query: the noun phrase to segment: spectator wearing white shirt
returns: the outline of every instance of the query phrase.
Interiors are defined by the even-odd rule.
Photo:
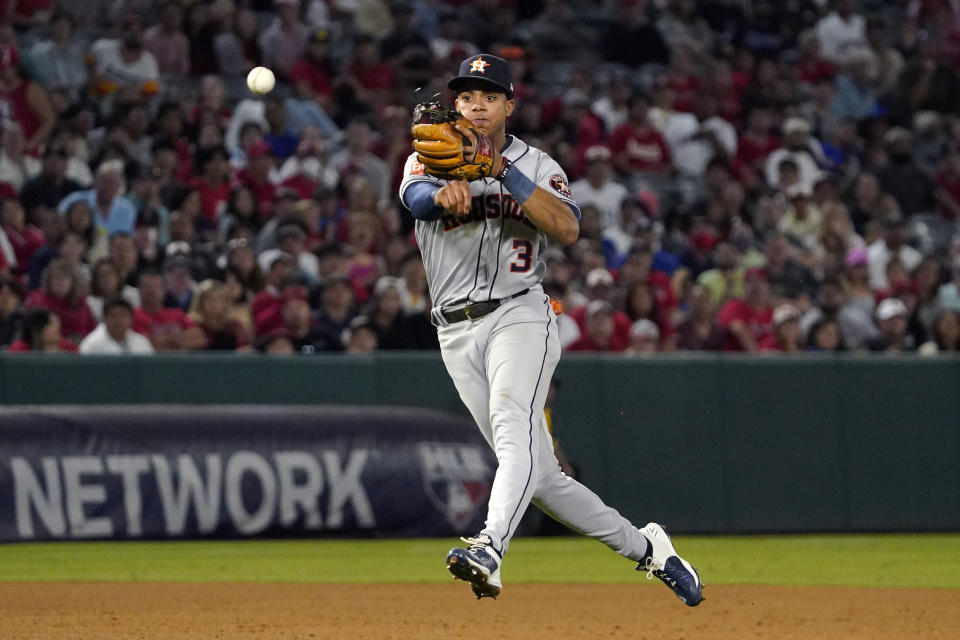
[[[125,354],[144,355],[154,354],[154,349],[149,339],[131,329],[133,318],[133,308],[129,301],[119,295],[106,300],[104,304],[103,321],[87,336],[80,342],[79,353],[87,355],[121,355]]]
[[[783,136],[784,146],[772,152],[767,158],[764,169],[765,177],[768,184],[773,187],[780,187],[780,165],[785,160],[791,160],[796,164],[798,171],[798,182],[812,192],[817,179],[821,174],[820,165],[822,154],[819,149],[819,144],[810,135],[810,125],[801,118],[793,117],[787,119],[783,125]]]
[[[855,13],[856,0],[833,0],[833,11],[819,21],[816,26],[816,31],[821,47],[822,56],[832,63],[842,65],[847,62],[851,54],[858,50],[868,47],[866,36],[866,24],[863,16]]]
[[[622,203],[628,194],[626,187],[611,179],[612,155],[607,147],[600,145],[590,146],[585,152],[586,172],[585,177],[573,182],[570,188],[575,199],[581,206],[592,205],[600,212],[601,222],[604,228],[620,226],[620,212]]]
[[[0,144],[0,182],[6,182],[19,192],[26,181],[38,175],[42,168],[40,160],[33,156],[28,154],[25,146],[24,133],[20,124],[13,120],[7,120],[2,126],[0,133],[2,140]]]
[[[126,97],[138,93],[145,97],[151,97],[156,94],[159,88],[159,67],[155,57],[144,48],[142,20],[137,14],[129,13],[122,19],[121,39],[100,39],[93,43],[90,53],[92,61],[91,79],[94,91],[100,95],[111,95],[119,92]]]
[[[608,135],[618,127],[626,122],[628,118],[628,103],[631,93],[631,85],[626,75],[617,75],[612,80],[608,91],[591,105],[591,111],[603,121],[605,131]]]
[[[813,251],[818,247],[822,218],[822,213],[813,199],[812,191],[802,183],[798,183],[787,189],[785,195],[788,201],[788,208],[778,223],[778,230],[785,234],[796,244],[806,251]]]
[[[888,263],[894,258],[899,259],[908,274],[923,260],[921,253],[907,244],[908,234],[907,222],[901,215],[893,215],[886,218],[884,236],[870,245],[868,249],[868,263],[870,275],[870,286],[875,291],[886,289],[890,286],[886,272]]]
[[[385,162],[371,152],[371,128],[368,122],[359,118],[349,122],[346,133],[346,145],[343,149],[332,156],[331,161],[340,173],[342,179],[349,174],[358,174],[368,181],[373,187],[381,202],[390,196],[390,171]]]
[[[735,128],[725,120],[717,115],[718,106],[716,98],[708,93],[701,93],[697,99],[694,114],[676,114],[667,121],[663,133],[669,145],[674,165],[679,172],[685,176],[699,178],[704,175],[707,164],[714,158],[727,161],[735,157],[737,150],[737,136]]]

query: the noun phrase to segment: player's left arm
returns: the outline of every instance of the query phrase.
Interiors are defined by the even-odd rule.
[[[572,199],[565,175],[559,165],[551,159],[533,178],[524,174],[518,167],[502,156],[497,149],[491,147],[493,152],[491,176],[500,181],[517,201],[527,217],[539,229],[564,246],[572,245],[579,238],[579,211]],[[477,132],[456,123],[455,127],[465,138],[463,157],[473,157],[477,144]],[[570,199],[569,203],[536,183],[550,184],[560,194]]]
[[[541,187],[535,185],[525,175],[524,178],[535,188],[527,200],[522,201],[504,179],[504,184],[517,199],[528,219],[549,236],[564,246],[572,245],[579,237],[579,221],[571,206]]]

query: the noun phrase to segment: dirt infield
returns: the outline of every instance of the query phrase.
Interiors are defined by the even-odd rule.
[[[463,582],[446,585],[383,585],[176,583],[0,583],[0,638],[7,639],[217,639],[313,639],[350,640],[483,638],[541,640],[617,638],[724,639],[861,639],[896,638],[955,639],[960,637],[960,590],[908,589],[872,589],[826,587],[708,586],[705,604],[689,610],[660,585],[508,585],[500,599],[476,601]]]

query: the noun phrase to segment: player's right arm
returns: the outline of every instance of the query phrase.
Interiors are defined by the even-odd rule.
[[[402,193],[401,201],[415,219],[426,221],[437,220],[442,214],[443,210],[436,202],[436,196],[441,190],[438,186],[426,181],[421,181],[409,185]]]
[[[470,212],[472,196],[468,182],[461,180],[455,180],[448,183],[435,192],[433,196],[433,203],[445,211],[457,215],[465,215]]]
[[[412,154],[407,161],[400,189],[401,200],[414,218],[426,221],[437,220],[446,212],[457,215],[464,215],[470,212],[471,196],[468,182],[460,180],[446,182],[424,175],[423,166],[416,161],[416,154]]]

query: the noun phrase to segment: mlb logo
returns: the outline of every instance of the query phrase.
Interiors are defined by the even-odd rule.
[[[443,443],[421,443],[419,449],[424,490],[429,500],[457,532],[463,532],[476,525],[475,516],[489,494],[492,483],[493,471],[485,459],[485,449],[478,445]]]

